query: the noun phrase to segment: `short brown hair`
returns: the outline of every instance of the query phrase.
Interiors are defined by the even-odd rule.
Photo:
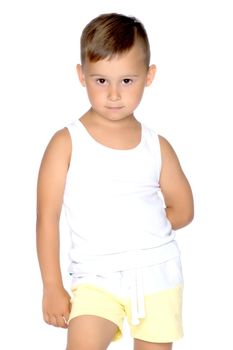
[[[142,23],[134,17],[129,17],[121,14],[113,13],[106,14],[102,14],[90,21],[83,30],[81,37],[81,63],[84,64],[87,57],[90,61],[95,62],[109,57],[110,58],[116,55],[119,55],[130,50],[137,40],[141,42],[145,55],[145,63],[147,67],[149,67],[150,59],[150,47],[148,37],[145,29]]]

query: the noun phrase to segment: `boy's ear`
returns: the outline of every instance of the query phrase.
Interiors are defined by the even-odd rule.
[[[149,86],[153,81],[156,73],[156,69],[157,70],[155,65],[154,64],[150,66],[148,70],[146,80],[146,84],[144,85]]]
[[[80,64],[77,64],[76,68],[77,72],[80,82],[82,85],[83,86],[85,87],[85,79],[82,67]]]

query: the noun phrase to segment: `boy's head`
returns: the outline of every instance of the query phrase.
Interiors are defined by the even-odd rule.
[[[134,17],[128,17],[124,15],[115,13],[110,13],[108,14],[103,14],[95,18],[87,24],[82,33],[81,40],[81,63],[84,64],[87,59],[91,62],[96,62],[107,58],[111,59],[113,57],[127,52],[133,47],[135,43],[141,43],[145,56],[144,58],[146,67],[149,68],[150,58],[150,47],[146,31],[142,23]]]

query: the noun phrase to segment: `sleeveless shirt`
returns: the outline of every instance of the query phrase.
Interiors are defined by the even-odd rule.
[[[66,180],[63,203],[71,235],[70,264],[69,272],[74,275],[85,273],[95,274],[122,271],[158,264],[178,256],[180,252],[175,240],[175,234],[168,219],[167,219],[159,184],[161,165],[161,156],[159,138],[155,131],[141,124],[141,141],[136,147],[126,150],[115,149],[105,146],[94,139],[79,119],[67,126],[71,137],[72,145],[71,161]]]

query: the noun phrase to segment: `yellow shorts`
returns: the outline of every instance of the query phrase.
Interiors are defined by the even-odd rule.
[[[125,298],[119,297],[101,288],[86,284],[82,284],[72,288],[73,296],[71,301],[72,307],[69,321],[77,316],[86,315],[92,315],[104,318],[114,323],[118,326],[118,330],[113,340],[121,339],[124,319],[127,317],[132,337],[138,339],[150,342],[159,343],[173,342],[179,339],[183,336],[182,323],[182,295],[183,287],[180,285],[176,287],[161,291],[145,296],[145,318],[140,320],[140,324],[135,326],[131,324],[131,303],[129,298]]]

